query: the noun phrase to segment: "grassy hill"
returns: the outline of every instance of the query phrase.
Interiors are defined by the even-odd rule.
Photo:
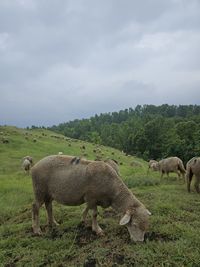
[[[127,156],[118,150],[72,139],[67,138],[61,135],[45,130],[25,130],[12,127],[0,127],[0,266],[12,267],[19,266],[57,266],[61,267],[68,266],[146,266],[200,266],[200,237],[199,233],[200,225],[200,200],[199,195],[193,192],[189,195],[186,191],[186,187],[182,180],[178,180],[174,174],[160,180],[159,173],[151,172],[147,176],[147,162],[132,156]],[[80,222],[83,206],[73,207],[67,207],[54,203],[54,216],[60,224],[57,228],[49,229],[46,224],[46,213],[43,207],[40,214],[43,237],[34,237],[31,228],[31,207],[33,200],[31,177],[25,174],[21,168],[22,158],[27,155],[31,155],[35,162],[50,154],[58,154],[59,150],[68,155],[81,156],[91,159],[102,158],[100,159],[113,158],[119,162],[120,172],[126,184],[134,193],[139,200],[143,202],[152,213],[150,227],[145,243],[135,244],[130,241],[127,229],[119,225],[119,216],[111,209],[104,210],[99,207],[99,222],[105,232],[105,236],[99,238],[92,232],[90,227],[84,228]]]

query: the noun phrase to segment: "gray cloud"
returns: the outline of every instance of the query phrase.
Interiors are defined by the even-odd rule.
[[[200,2],[196,0],[177,0],[161,1],[157,0],[127,1],[60,0],[56,1],[48,0],[2,0],[0,6],[0,124],[10,124],[19,126],[36,125],[50,125],[78,118],[90,117],[96,113],[118,110],[139,104],[199,104],[200,68],[199,58],[200,36]]]

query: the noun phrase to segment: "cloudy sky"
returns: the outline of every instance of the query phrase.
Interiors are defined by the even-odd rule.
[[[42,125],[49,126],[78,118],[87,118],[96,114],[133,107],[139,104],[200,104],[200,0],[142,0],[138,1],[134,0],[0,0],[0,124],[14,125],[22,127],[34,125]]]

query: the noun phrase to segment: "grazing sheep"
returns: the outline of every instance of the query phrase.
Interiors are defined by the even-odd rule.
[[[29,172],[31,168],[31,163],[28,159],[24,159],[23,164],[22,162],[22,167],[27,174],[29,174]]]
[[[63,152],[58,152],[58,155],[63,155]]]
[[[200,193],[199,187],[200,179],[200,157],[194,157],[188,161],[186,165],[186,173],[187,189],[189,193],[190,191],[190,186],[192,179],[193,175],[195,175],[195,181],[194,186],[196,190],[197,193]]]
[[[148,174],[150,169],[154,171],[158,171],[159,170],[159,166],[157,161],[155,160],[150,160],[148,164],[148,168],[147,172]]]
[[[30,160],[28,161],[32,164],[30,165],[33,166],[33,158],[30,156],[26,156],[22,159],[25,160],[25,159]]]
[[[83,212],[83,221],[86,222],[86,216],[89,209],[93,209],[92,225],[92,229],[96,234],[101,235],[104,233],[98,224],[97,219],[97,206],[101,206],[105,208],[110,206],[123,216],[120,221],[120,225],[125,225],[128,229],[131,239],[135,241],[143,241],[145,232],[148,226],[150,212],[145,207],[133,194],[127,187],[111,166],[103,161],[90,161],[75,158],[77,157],[52,155],[40,160],[32,169],[32,174],[33,188],[35,196],[35,202],[32,207],[33,231],[36,234],[40,235],[41,233],[39,222],[39,210],[43,203],[45,204],[48,216],[49,225],[57,224],[53,216],[52,209],[52,201],[54,200],[65,205],[80,205],[84,203],[87,205]]]
[[[159,170],[161,173],[161,178],[163,177],[164,173],[167,173],[167,176],[169,176],[169,172],[174,172],[178,174],[178,177],[180,177],[180,173],[181,173],[184,180],[185,171],[186,173],[182,160],[180,158],[176,157],[168,157],[170,158],[163,159],[158,162],[158,166]]]

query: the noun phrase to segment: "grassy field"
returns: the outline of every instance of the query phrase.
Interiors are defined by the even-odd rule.
[[[98,148],[94,145],[76,140],[70,140],[60,135],[44,130],[24,130],[11,127],[0,127],[0,266],[12,267],[19,266],[56,266],[60,267],[81,266],[89,267],[100,266],[182,266],[200,267],[200,196],[193,191],[189,195],[186,191],[186,186],[182,180],[178,180],[174,174],[160,180],[159,173],[151,172],[147,176],[147,163],[140,159],[134,157],[126,156],[119,151],[108,147],[102,147]],[[31,177],[25,174],[21,168],[22,157],[30,154],[36,162],[45,156],[58,153],[60,151],[68,155],[83,156],[89,159],[102,158],[113,158],[119,162],[121,175],[127,185],[152,213],[150,227],[144,243],[135,244],[130,241],[127,229],[119,225],[119,216],[111,209],[104,210],[99,207],[99,222],[105,233],[104,237],[98,237],[92,232],[90,227],[85,228],[80,222],[82,212],[84,205],[76,207],[67,207],[54,203],[54,213],[57,220],[60,224],[57,228],[49,229],[46,224],[46,214],[44,208],[41,209],[40,217],[43,236],[39,237],[33,236],[31,226],[31,207],[33,200]],[[8,140],[8,143],[2,143],[3,138]],[[84,144],[85,150],[80,148]]]

